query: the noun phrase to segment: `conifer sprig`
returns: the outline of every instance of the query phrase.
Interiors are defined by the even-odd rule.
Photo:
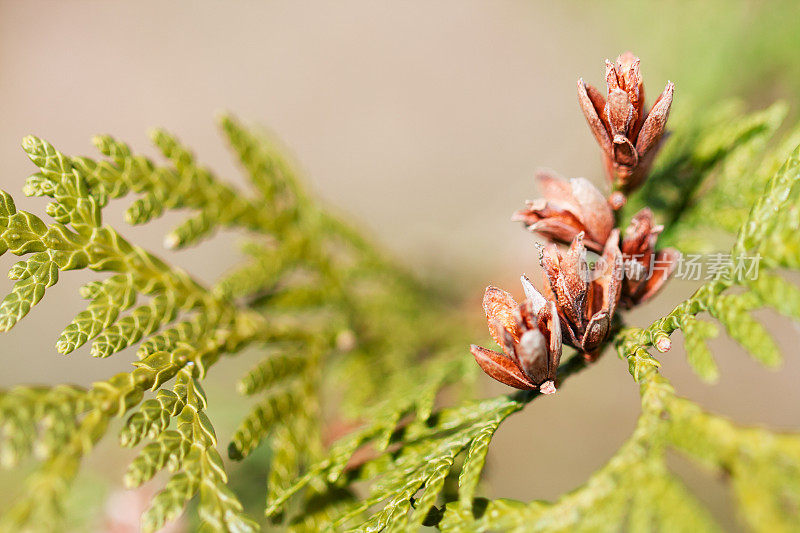
[[[38,303],[63,271],[85,268],[113,273],[80,289],[89,304],[63,331],[55,346],[65,355],[92,341],[91,355],[105,357],[138,343],[136,369],[90,386],[22,387],[4,392],[1,398],[0,458],[5,466],[14,466],[34,451],[44,462],[30,480],[28,494],[4,515],[4,527],[54,527],[70,482],[84,457],[105,434],[112,419],[133,411],[119,436],[124,446],[144,445],[125,478],[134,487],[168,465],[174,474],[143,517],[143,528],[152,531],[178,515],[195,493],[200,495],[199,512],[209,530],[251,530],[257,526],[243,514],[241,505],[228,487],[211,422],[204,413],[207,400],[198,382],[222,356],[256,342],[290,347],[288,359],[274,354],[255,368],[244,381],[243,392],[265,394],[234,436],[231,455],[240,457],[270,436],[274,436],[275,466],[270,475],[271,492],[280,489],[320,452],[317,401],[321,361],[330,355],[338,336],[367,322],[361,315],[364,297],[354,297],[346,282],[369,262],[372,280],[383,275],[394,292],[406,276],[382,259],[351,230],[320,210],[306,197],[291,168],[272,146],[228,116],[221,121],[234,149],[253,178],[258,195],[247,196],[214,177],[173,137],[159,129],[152,138],[169,163],[164,166],[132,153],[128,146],[104,135],[94,140],[105,159],[66,156],[44,140],[27,136],[22,145],[39,171],[27,180],[25,194],[53,197],[46,211],[56,220],[48,225],[32,213],[18,211],[10,195],[0,192],[0,248],[26,258],[13,266],[9,275],[18,282],[0,306],[0,328],[9,329]],[[189,209],[196,213],[166,237],[169,245],[184,246],[208,236],[221,226],[238,227],[265,235],[249,247],[256,262],[223,278],[211,289],[128,241],[102,222],[102,208],[111,200],[133,192],[139,195],[125,215],[130,223],[145,223],[169,209]],[[378,331],[371,342],[387,342]],[[155,391],[155,397],[145,400],[147,390]]]
[[[0,458],[4,466],[14,466],[33,452],[43,462],[29,480],[27,494],[3,515],[3,529],[57,529],[70,481],[77,475],[81,461],[105,435],[114,418],[128,417],[119,436],[122,446],[143,446],[124,479],[134,488],[167,466],[173,474],[143,516],[143,529],[154,530],[180,515],[188,502],[197,494],[199,515],[207,529],[248,531],[257,528],[228,487],[213,426],[205,413],[207,401],[199,383],[222,357],[252,345],[265,348],[266,357],[243,378],[238,389],[257,400],[234,434],[227,451],[237,461],[267,441],[273,450],[268,493],[271,500],[323,455],[319,396],[328,373],[371,376],[344,391],[346,402],[381,391],[390,403],[379,378],[449,344],[446,321],[436,328],[419,327],[439,312],[420,284],[374,249],[359,233],[333,217],[307,196],[293,170],[270,140],[225,116],[221,126],[256,189],[253,195],[234,189],[198,163],[189,150],[161,129],[151,136],[167,161],[164,165],[133,153],[128,146],[105,135],[94,139],[103,159],[66,156],[44,140],[27,136],[22,146],[39,170],[25,183],[25,194],[52,197],[46,211],[56,220],[49,225],[32,213],[18,211],[10,195],[0,192],[0,249],[25,257],[10,270],[16,285],[0,306],[0,327],[9,329],[36,305],[64,271],[86,269],[111,272],[111,276],[87,284],[79,291],[89,304],[58,336],[56,349],[66,355],[91,342],[91,355],[103,358],[137,345],[135,369],[85,388],[69,386],[14,388],[0,395]],[[178,247],[199,242],[222,226],[249,230],[252,239],[245,249],[251,260],[208,287],[128,241],[102,221],[102,210],[110,200],[138,194],[125,216],[134,225],[153,220],[169,209],[195,212],[166,238],[166,244]],[[430,387],[418,401],[430,413],[438,387]],[[394,387],[391,394],[401,395],[407,391]]]
[[[662,239],[685,250],[706,250],[727,235],[732,260],[758,254],[762,270],[754,280],[733,271],[721,272],[668,314],[644,328],[625,327],[613,309],[588,309],[603,331],[572,323],[572,343],[592,357],[565,354],[556,376],[560,383],[589,366],[605,343],[613,343],[641,393],[641,414],[633,435],[585,484],[549,503],[480,498],[480,480],[497,428],[541,393],[534,389],[476,401],[469,392],[476,367],[464,350],[472,340],[452,300],[416,280],[311,197],[275,143],[231,117],[222,117],[222,130],[253,184],[253,191],[238,190],[206,169],[175,137],[160,129],[151,136],[164,162],[144,157],[107,135],[94,139],[102,158],[68,157],[40,138],[26,137],[22,146],[38,170],[25,184],[24,194],[50,197],[51,223],[18,208],[9,194],[0,191],[0,248],[22,258],[9,271],[16,283],[0,305],[0,330],[8,330],[32,310],[66,271],[89,269],[110,274],[80,289],[88,305],[57,337],[56,350],[67,355],[90,343],[92,356],[105,357],[135,347],[134,368],[88,386],[19,386],[0,392],[0,466],[14,468],[30,457],[39,461],[23,495],[0,517],[0,530],[58,530],[70,484],[84,459],[120,418],[120,444],[138,448],[123,481],[134,488],[168,469],[168,479],[142,516],[142,529],[152,531],[177,518],[194,498],[202,527],[209,531],[256,531],[264,508],[269,519],[299,532],[341,529],[403,531],[426,525],[453,531],[719,530],[713,519],[667,466],[666,455],[672,449],[729,478],[744,520],[756,531],[792,530],[800,507],[800,435],[740,426],[680,397],[658,369],[675,333],[682,333],[689,363],[703,379],[713,380],[719,371],[706,341],[721,328],[767,367],[781,362],[777,346],[753,312],[766,308],[800,321],[800,293],[790,274],[800,268],[800,158],[798,129],[776,140],[785,109],[779,105],[749,115],[729,104],[707,113],[682,114],[659,159],[653,161],[669,106],[656,108],[648,127],[636,83],[622,84],[638,118],[624,132],[590,101],[585,109],[608,162],[609,177],[628,195],[625,208],[613,197],[599,199],[585,183],[573,180],[562,195],[580,208],[550,212],[535,202],[525,208],[526,225],[555,217],[588,236],[587,245],[613,256],[628,253],[614,226],[646,205],[653,209],[640,215],[645,240],[658,234],[652,219],[666,222]],[[101,220],[104,206],[128,195],[136,195],[125,216],[132,225],[153,221],[168,210],[189,211],[188,218],[165,237],[167,246],[178,248],[198,243],[223,227],[247,231],[246,260],[209,287],[130,242]],[[201,383],[223,359],[247,348],[261,355],[234,386],[252,404],[231,435],[218,438]],[[218,446],[227,443],[228,458],[238,462],[264,447],[270,451],[265,506],[250,513],[229,486],[229,472]],[[638,77],[638,63],[628,58],[613,68],[618,85],[626,67]],[[506,343],[514,355],[533,349],[522,338]],[[625,303],[635,305],[655,293],[632,290]],[[606,283],[597,294],[618,295],[622,289]],[[556,318],[525,311],[520,318],[540,317]],[[559,238],[563,228],[550,225],[550,233]],[[338,426],[355,428],[342,436]],[[526,322],[522,334],[536,330]]]

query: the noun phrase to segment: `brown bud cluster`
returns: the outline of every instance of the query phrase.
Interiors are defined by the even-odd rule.
[[[645,114],[644,93],[637,57],[625,52],[613,64],[607,61],[606,78],[608,89],[606,96],[580,79],[578,85],[579,101],[595,137],[602,148],[609,178],[615,188],[607,198],[586,178],[563,179],[552,171],[538,171],[536,178],[543,197],[527,203],[511,217],[548,241],[540,250],[540,264],[543,271],[541,292],[537,291],[526,276],[522,277],[525,299],[519,304],[506,291],[493,287],[486,288],[483,303],[491,335],[503,352],[496,352],[472,344],[471,350],[477,362],[488,375],[508,386],[550,394],[556,391],[556,374],[562,351],[562,343],[575,348],[590,362],[596,358],[608,340],[617,308],[629,309],[653,297],[662,287],[676,267],[680,254],[673,249],[656,250],[656,241],[664,226],[656,225],[651,210],[645,207],[634,216],[621,239],[615,213],[627,203],[626,194],[643,182],[659,149],[672,100],[674,86],[670,81],[649,112]],[[588,251],[600,255],[591,260]]]
[[[546,300],[533,286],[524,275],[522,281],[526,299],[519,305],[509,293],[491,286],[486,289],[483,302],[491,336],[502,349],[502,354],[472,344],[471,350],[478,363],[487,374],[502,383],[523,390],[539,389],[544,394],[555,393],[555,378],[562,350],[560,318],[554,302]]]
[[[620,246],[625,266],[625,277],[622,294],[621,305],[628,309],[646,301],[656,294],[662,287],[677,266],[680,254],[677,250],[670,248],[659,250],[655,248],[658,235],[664,230],[663,226],[654,224],[653,214],[649,208],[644,208],[635,215],[626,230]]]
[[[601,192],[585,178],[574,178],[567,182],[553,172],[541,170],[535,176],[544,198],[526,202],[526,207],[514,213],[511,221],[522,221],[528,230],[535,232],[548,239],[569,244],[579,233],[584,232],[584,246],[595,251],[601,251],[614,226],[614,215],[611,207]]]
[[[669,82],[648,113],[645,113],[645,98],[638,57],[627,52],[620,55],[615,64],[606,60],[606,77],[607,91],[605,97],[594,87],[585,83],[582,78],[578,80],[578,96],[581,107],[588,123],[603,152],[607,175],[614,185],[626,191],[636,188],[646,176],[659,148],[673,98],[674,84]]]
[[[595,264],[593,269],[589,269],[582,234],[577,235],[566,252],[562,253],[554,243],[550,243],[542,248],[540,261],[545,273],[544,279],[548,295],[556,304],[562,324],[562,330],[565,343],[584,353],[587,359],[594,359],[599,349],[609,333],[613,316],[620,298],[623,279],[623,267],[622,256],[619,246],[619,231],[614,229],[605,244],[602,257]]]

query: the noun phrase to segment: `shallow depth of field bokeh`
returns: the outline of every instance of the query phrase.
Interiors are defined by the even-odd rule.
[[[601,185],[603,178],[598,152],[576,102],[575,82],[579,75],[596,84],[602,83],[603,60],[629,48],[641,56],[647,95],[657,95],[668,78],[676,83],[675,107],[709,104],[730,97],[740,97],[753,109],[784,97],[795,113],[800,103],[800,11],[795,2],[597,2],[481,1],[411,2],[397,7],[366,1],[304,4],[289,2],[199,2],[165,5],[155,2],[0,2],[0,188],[10,191],[26,209],[43,215],[45,200],[21,198],[20,189],[33,168],[18,144],[29,132],[46,139],[68,154],[92,153],[91,135],[106,132],[151,155],[146,130],[159,125],[175,133],[220,175],[241,185],[245,184],[215,129],[215,114],[222,109],[270,127],[288,146],[315,191],[419,273],[461,292],[473,313],[476,342],[487,339],[480,302],[484,286],[492,282],[519,294],[518,274],[540,277],[533,237],[508,220],[512,212],[535,194],[532,176],[538,166],[552,167],[565,176],[586,176]],[[487,489],[492,496],[527,500],[553,497],[580,484],[612,454],[631,431],[638,411],[638,393],[623,363],[610,352],[593,368],[570,380],[557,395],[536,402],[503,425],[491,449]],[[800,332],[777,319],[766,322],[788,356],[779,372],[764,370],[727,339],[713,342],[722,377],[716,386],[703,385],[686,366],[679,341],[663,359],[665,372],[680,393],[741,422],[800,429],[800,358],[796,357]],[[82,307],[76,289],[88,279],[75,272],[49,291],[45,303],[0,340],[1,384],[72,381],[83,385],[127,367],[134,356],[130,350],[106,360],[92,360],[85,348],[67,357],[56,354],[53,345],[60,331]],[[175,217],[141,228],[126,228],[118,206],[111,206],[111,221],[127,236],[208,281],[235,262],[237,235],[225,233],[185,253],[163,251],[161,240]],[[129,455],[108,438],[90,460],[77,497],[97,498],[119,484]],[[241,413],[230,379],[253,362],[246,353],[234,363],[219,368],[206,390],[217,397],[216,412],[226,409],[237,416],[217,417],[223,441]],[[675,457],[674,467],[727,528],[735,528],[725,490],[710,477]],[[636,326],[648,323],[692,292],[699,282],[679,282],[631,317]],[[17,490],[6,472],[0,478],[2,501]],[[486,395],[504,392],[505,387],[480,377]]]

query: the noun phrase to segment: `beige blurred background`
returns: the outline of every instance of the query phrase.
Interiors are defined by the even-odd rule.
[[[380,1],[139,3],[0,1],[0,186],[14,195],[18,205],[43,216],[45,201],[23,198],[20,189],[33,168],[18,145],[24,134],[38,134],[66,153],[96,155],[89,141],[94,133],[109,133],[152,156],[146,133],[153,126],[166,127],[195,149],[200,159],[228,180],[245,185],[215,128],[215,114],[223,109],[268,126],[289,146],[315,191],[423,275],[459,285],[479,316],[482,288],[490,282],[516,289],[521,272],[539,276],[533,238],[509,220],[511,212],[536,194],[531,177],[538,166],[553,167],[566,176],[584,175],[600,184],[601,172],[597,150],[576,104],[574,84],[580,74],[595,84],[602,81],[603,61],[629,47],[642,56],[645,81],[651,95],[661,90],[668,76],[677,84],[676,101],[714,83],[710,75],[682,83],[687,61],[714,61],[736,37],[736,30],[693,57],[684,56],[669,27],[649,24],[663,16],[658,5],[629,8],[641,23],[619,22],[615,10],[580,2],[471,1],[403,2],[401,9]],[[558,395],[537,401],[500,428],[490,458],[488,495],[521,499],[551,498],[580,484],[611,455],[632,430],[638,411],[638,392],[623,363],[610,353],[596,367],[568,381]],[[800,332],[767,315],[770,329],[778,334],[788,357],[780,372],[765,371],[725,339],[713,343],[723,377],[715,387],[702,384],[686,367],[680,342],[664,358],[664,371],[682,394],[745,423],[796,429],[800,426],[800,362],[796,352]],[[2,338],[0,387],[23,382],[76,382],[84,385],[126,368],[134,356],[129,351],[106,360],[91,360],[86,348],[64,358],[53,347],[59,332],[83,306],[75,290],[87,280],[85,273],[67,273],[26,320]],[[121,215],[126,204],[113,204],[109,218],[125,235],[208,281],[236,262],[236,235],[226,234],[190,251],[172,255],[161,248],[161,239],[177,218],[167,217],[144,228],[125,228]],[[702,471],[675,458],[675,467],[728,528],[735,528],[725,488]],[[697,283],[678,282],[632,319],[643,325],[691,293]],[[117,453],[112,437],[100,450],[111,458],[90,460],[116,483],[130,455]],[[685,23],[696,40],[715,17],[698,6],[684,21],[673,6],[669,20]],[[208,387],[227,398],[235,367]],[[753,98],[754,105],[783,92],[772,84],[767,93]],[[506,388],[484,381],[486,395],[506,392]],[[746,31],[748,7],[745,1],[739,31]],[[2,271],[14,258],[2,257]],[[247,368],[253,359],[233,364]]]

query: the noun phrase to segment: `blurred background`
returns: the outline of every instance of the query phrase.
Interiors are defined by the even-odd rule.
[[[518,274],[540,275],[532,236],[508,220],[512,212],[536,194],[532,177],[537,167],[552,167],[566,177],[584,176],[604,186],[599,153],[576,103],[576,78],[602,86],[604,61],[629,48],[641,57],[647,95],[656,96],[669,78],[676,83],[675,107],[707,105],[729,97],[740,97],[753,109],[783,97],[796,109],[800,92],[800,8],[796,2],[719,1],[627,2],[457,1],[388,3],[363,0],[327,2],[64,2],[0,1],[0,187],[14,195],[18,205],[43,216],[46,201],[22,198],[21,187],[34,168],[18,145],[25,134],[41,136],[66,153],[96,156],[89,140],[94,133],[109,133],[151,156],[147,130],[158,125],[176,133],[218,175],[244,186],[244,180],[216,131],[215,116],[222,109],[267,126],[287,145],[316,193],[421,275],[456,288],[473,311],[476,340],[486,339],[479,299],[489,282],[519,293]],[[638,393],[623,362],[608,353],[596,367],[570,380],[556,396],[543,398],[502,426],[491,449],[486,492],[493,497],[548,500],[582,483],[631,433],[638,411]],[[662,358],[665,372],[681,394],[744,423],[800,429],[800,358],[796,357],[800,332],[767,315],[768,327],[782,341],[787,358],[780,372],[766,371],[724,338],[713,343],[722,378],[715,386],[702,384],[685,365],[678,335],[673,350]],[[76,289],[88,279],[76,272],[48,291],[46,301],[1,340],[0,388],[20,383],[91,382],[130,367],[130,350],[107,360],[92,360],[86,348],[66,357],[55,354],[57,334],[83,306]],[[237,262],[236,234],[222,234],[197,248],[176,254],[163,250],[161,238],[176,220],[168,216],[143,228],[127,228],[122,220],[123,205],[112,204],[107,219],[129,238],[208,282]],[[90,460],[78,489],[97,499],[118,486],[130,455],[108,438]],[[244,411],[232,389],[233,377],[253,363],[245,356],[216,369],[208,388],[222,441]],[[728,529],[737,529],[722,482],[675,456],[673,466]],[[645,325],[690,294],[699,282],[677,282],[632,318],[635,325]],[[16,492],[11,473],[0,475],[0,502]],[[480,381],[485,396],[508,391],[487,379]],[[2,269],[11,265],[12,257],[2,257]]]

